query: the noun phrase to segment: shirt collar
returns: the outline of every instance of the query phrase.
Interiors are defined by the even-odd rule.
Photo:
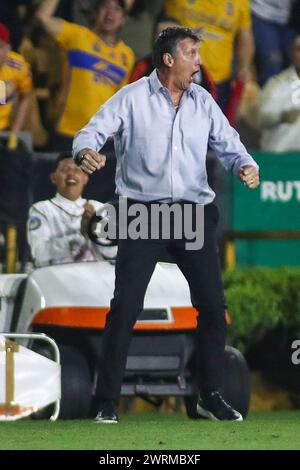
[[[299,80],[299,76],[294,65],[293,64],[290,68],[291,72],[292,80]]]
[[[151,95],[156,93],[160,90],[165,88],[160,81],[158,77],[157,71],[155,68],[152,73],[151,73],[149,77],[150,91]],[[187,90],[186,89],[186,93],[190,96],[195,99],[195,93],[194,84],[191,84]]]
[[[153,94],[157,93],[160,89],[164,88],[159,79],[157,74],[157,70],[155,68],[152,73],[151,73],[149,77],[150,89],[151,94]]]
[[[82,197],[81,196],[77,199],[73,201],[62,196],[61,194],[57,193],[56,194],[54,200],[57,203],[62,206],[66,208],[74,209],[75,208],[82,208],[84,201]]]

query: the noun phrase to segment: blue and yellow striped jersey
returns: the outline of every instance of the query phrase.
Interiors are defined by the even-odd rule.
[[[202,30],[204,39],[200,47],[200,54],[203,60],[204,65],[216,83],[227,80],[231,77],[231,73],[234,47],[234,41],[237,34],[241,29],[246,29],[251,28],[251,21],[249,0],[165,0],[165,11],[168,16],[174,17],[184,26],[190,27],[195,30]]]
[[[128,83],[129,77],[135,61],[134,53],[124,42],[120,41],[114,46],[108,45],[94,32],[82,26],[63,21],[61,30],[55,39],[62,46],[66,53],[67,65],[67,74],[64,93],[64,104],[58,124],[57,131],[68,136],[72,136],[86,124],[99,108],[105,102],[123,86]]]
[[[29,93],[32,89],[32,82],[30,69],[29,65],[21,55],[13,51],[9,51],[3,63],[0,67],[0,130],[9,129],[11,117],[12,114],[14,101],[19,93],[24,94]]]

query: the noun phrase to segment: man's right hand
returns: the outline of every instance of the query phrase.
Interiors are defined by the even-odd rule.
[[[80,151],[80,153],[81,160],[80,161],[80,167],[85,173],[90,174],[91,174],[97,170],[99,170],[105,166],[106,162],[106,156],[102,154],[100,154],[93,150],[88,148],[86,148]]]
[[[95,209],[93,205],[91,203],[87,202],[86,202],[84,206],[84,210],[81,221],[81,229],[80,229],[83,236],[87,239],[88,239],[88,227],[90,220],[94,214],[95,213]]]

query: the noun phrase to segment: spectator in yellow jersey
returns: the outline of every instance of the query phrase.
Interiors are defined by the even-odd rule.
[[[251,23],[249,0],[165,0],[165,11],[166,15],[174,17],[183,25],[191,28],[195,30],[203,29],[203,42],[201,45],[201,56],[205,67],[217,86],[218,98],[218,103],[224,112],[227,106],[231,91],[230,84],[233,73],[232,68],[234,49],[236,43],[237,67],[237,75],[242,81],[247,82],[251,76],[250,69],[254,53],[254,44]]]
[[[11,51],[10,40],[10,33],[8,29],[4,24],[0,23],[0,130],[10,130],[15,133],[23,129],[29,111],[32,89],[32,82],[29,64],[24,59],[21,55],[15,52]],[[16,108],[14,113],[14,103],[16,103]]]
[[[128,83],[129,78],[135,59],[132,50],[123,42],[118,40],[118,33],[126,20],[126,9],[124,0],[100,0],[95,13],[95,25],[94,30],[69,22],[53,16],[58,5],[58,0],[44,0],[38,10],[37,15],[45,28],[65,51],[67,60],[68,74],[64,89],[64,106],[61,111],[59,120],[51,140],[51,146],[52,150],[62,151],[71,149],[72,140],[76,132],[89,121],[92,116],[98,109],[102,105],[123,86]]]

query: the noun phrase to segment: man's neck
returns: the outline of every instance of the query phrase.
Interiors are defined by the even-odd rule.
[[[81,198],[81,195],[77,195],[76,197],[71,195],[68,195],[57,192],[56,196],[62,197],[63,198],[71,202],[75,202]]]
[[[178,88],[175,84],[172,77],[169,73],[162,70],[157,70],[158,77],[162,85],[169,91],[172,96],[176,96],[180,99],[183,93],[183,90]]]
[[[107,33],[100,30],[95,30],[95,32],[100,38],[103,41],[109,46],[113,47],[117,44],[118,40],[117,35],[114,33]]]

